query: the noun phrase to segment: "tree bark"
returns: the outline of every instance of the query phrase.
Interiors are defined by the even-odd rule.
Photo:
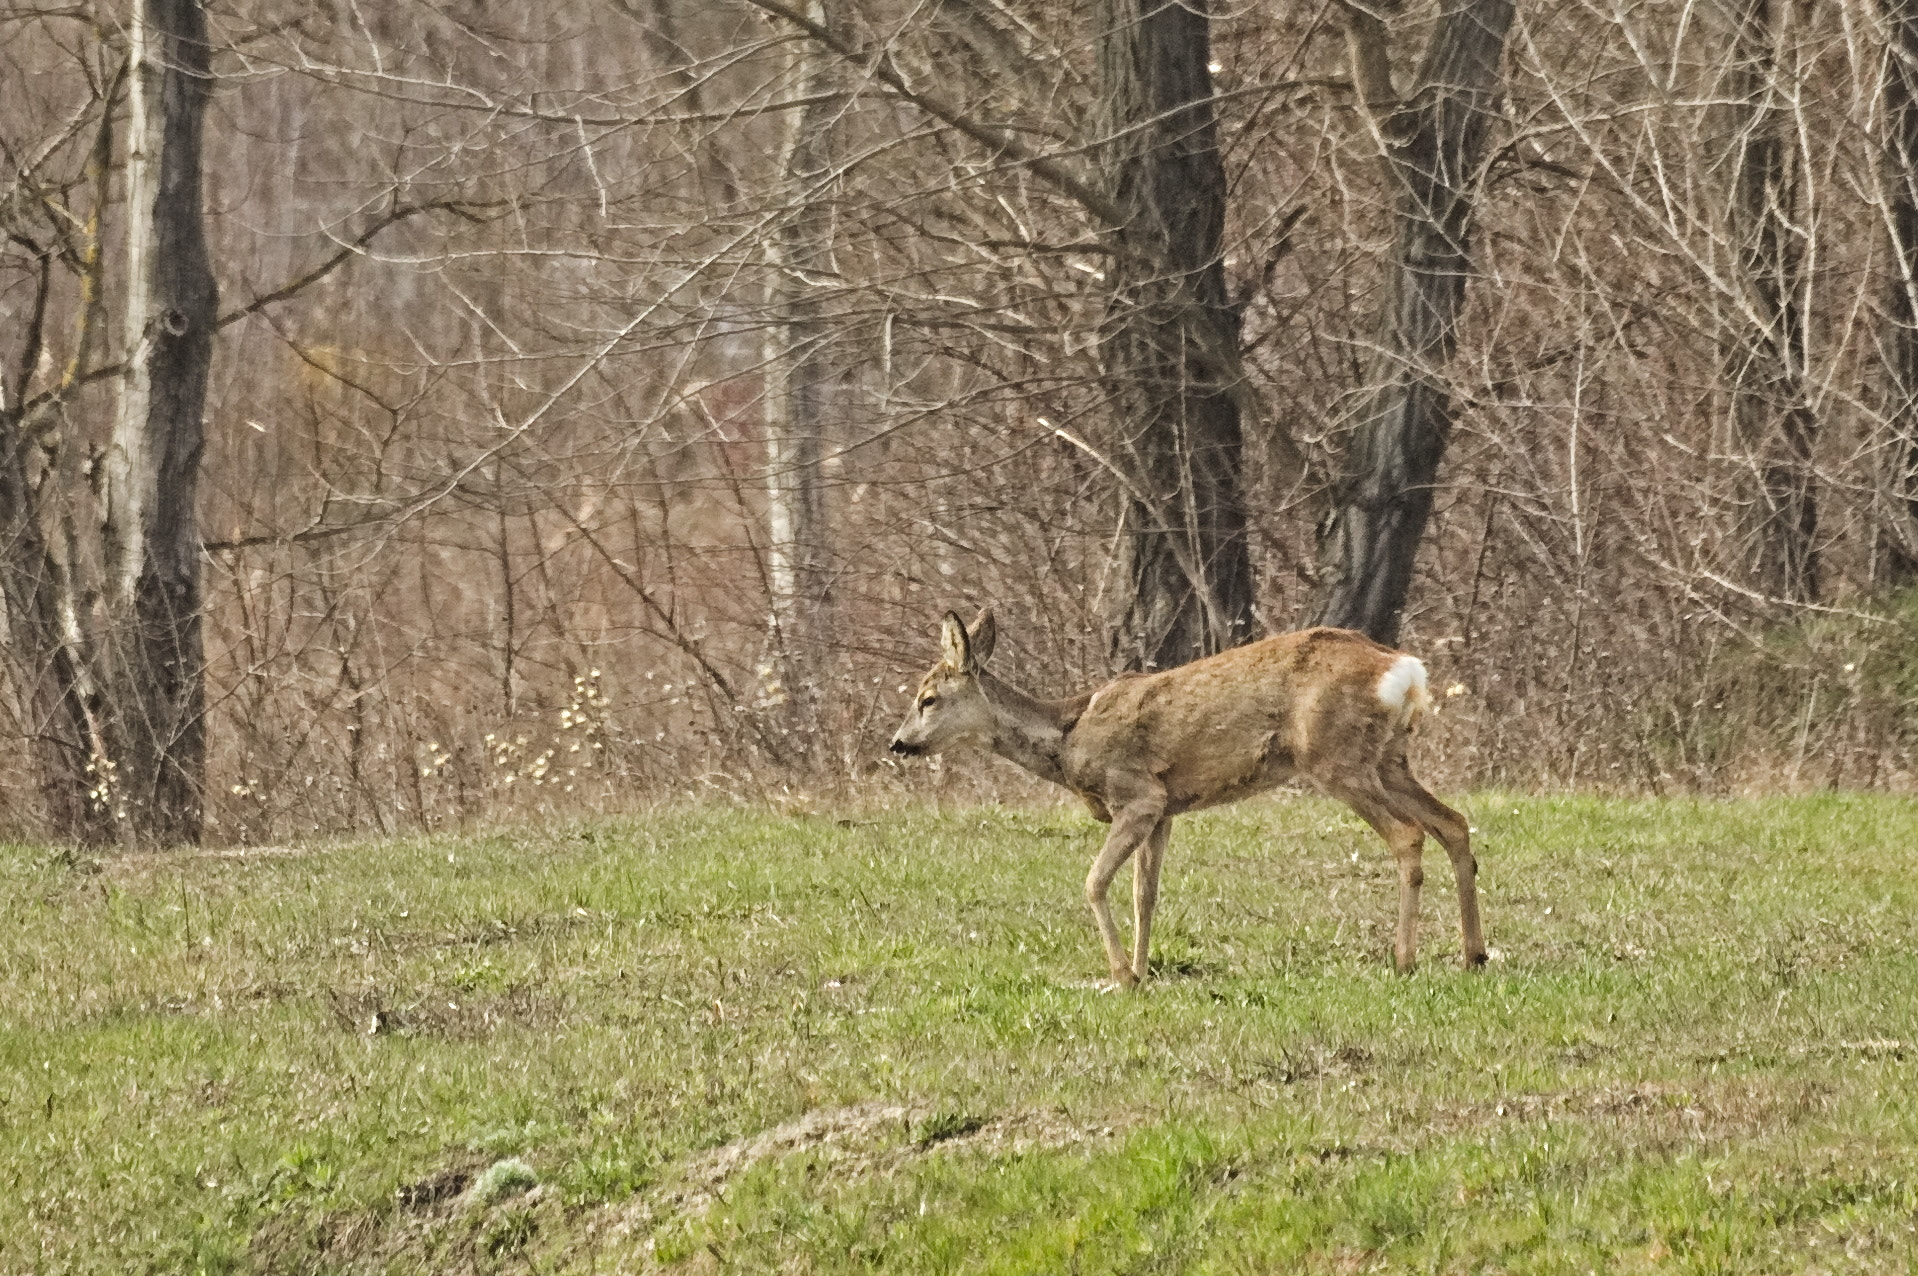
[[[1799,167],[1784,108],[1778,103],[1776,54],[1780,9],[1777,0],[1733,0],[1733,60],[1726,90],[1733,130],[1731,199],[1727,214],[1729,236],[1737,256],[1742,295],[1725,343],[1726,374],[1731,390],[1733,434],[1746,467],[1742,482],[1740,544],[1743,574],[1752,589],[1785,602],[1810,602],[1818,598],[1817,493],[1813,456],[1818,427],[1805,393],[1806,346],[1802,304],[1804,247],[1802,231],[1795,227],[1799,201]]]
[[[1416,555],[1433,505],[1433,487],[1453,424],[1453,407],[1442,373],[1453,354],[1470,270],[1469,244],[1474,223],[1474,186],[1498,104],[1502,53],[1514,12],[1512,0],[1463,0],[1445,11],[1432,33],[1410,100],[1400,104],[1392,96],[1383,27],[1371,13],[1352,7],[1351,37],[1361,94],[1377,120],[1387,168],[1396,191],[1395,244],[1387,281],[1387,302],[1357,430],[1330,512],[1321,527],[1321,591],[1311,623],[1357,629],[1386,644],[1396,643]]]
[[[74,577],[73,499],[83,482],[75,446],[55,424],[34,417],[29,408],[32,379],[47,350],[45,326],[49,256],[42,259],[41,291],[11,392],[0,400],[0,655],[37,780],[45,824],[52,836],[90,846],[111,841],[114,820],[94,778],[105,752],[98,731],[96,687],[78,629],[83,608]],[[72,349],[60,386],[70,386],[87,366],[104,320],[102,273],[102,219],[112,173],[114,105],[121,79],[116,76],[99,98],[100,119],[85,169],[91,204],[74,242],[80,285]]]
[[[1241,483],[1243,426],[1237,398],[1244,377],[1237,361],[1238,315],[1227,302],[1222,255],[1226,194],[1212,99],[1209,19],[1203,6],[1152,0],[1103,0],[1099,12],[1099,63],[1106,186],[1119,217],[1101,340],[1102,371],[1113,419],[1113,460],[1123,473],[1117,554],[1108,588],[1108,621],[1114,659],[1128,669],[1169,668],[1241,643],[1255,635],[1253,584]]]
[[[1882,91],[1887,135],[1883,159],[1893,268],[1888,291],[1883,342],[1889,385],[1887,417],[1896,440],[1892,488],[1902,524],[1885,537],[1892,582],[1903,585],[1918,579],[1918,0],[1884,0],[1883,11],[1889,35]]]
[[[821,298],[832,265],[833,207],[829,188],[835,158],[833,132],[841,104],[823,97],[831,87],[833,66],[827,51],[814,40],[795,38],[791,66],[796,96],[821,98],[797,113],[780,160],[780,177],[788,204],[772,240],[772,317],[765,360],[769,375],[765,431],[771,639],[778,667],[769,698],[783,710],[785,734],[795,760],[810,756],[816,735],[823,677],[820,663],[831,642],[823,473],[827,408],[833,374],[829,323]],[[829,20],[823,0],[811,0],[806,14],[822,25]]]
[[[103,515],[106,567],[104,665],[107,687],[106,743],[114,766],[114,802],[134,840],[158,844],[197,843],[202,831],[205,764],[201,560],[196,504],[206,386],[218,306],[204,233],[201,187],[201,142],[210,81],[205,19],[199,0],[137,0],[130,28],[125,339],[130,368],[122,387],[105,464]]]
[[[35,490],[47,481],[45,473],[35,475],[34,441],[21,429],[17,412],[0,413],[0,535],[6,547],[0,567],[0,638],[28,737],[47,827],[57,837],[90,846],[112,841],[113,820],[95,777],[103,752],[98,734],[90,672],[64,630],[63,577],[40,520]]]

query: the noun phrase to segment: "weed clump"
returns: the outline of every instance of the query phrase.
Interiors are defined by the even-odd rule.
[[[518,1158],[508,1158],[492,1164],[476,1178],[471,1189],[471,1199],[479,1205],[491,1205],[507,1198],[525,1193],[538,1185],[537,1175],[526,1162]]]

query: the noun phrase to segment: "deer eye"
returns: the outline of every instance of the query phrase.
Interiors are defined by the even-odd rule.
[[[928,695],[921,699],[918,706],[921,711],[927,710],[935,705],[938,699],[937,695]]]

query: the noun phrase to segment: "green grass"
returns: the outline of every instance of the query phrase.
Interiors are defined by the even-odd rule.
[[[1429,854],[1422,970],[1402,979],[1388,969],[1395,882],[1384,848],[1344,810],[1316,800],[1266,801],[1180,822],[1167,866],[1155,983],[1140,996],[1111,995],[1079,887],[1100,830],[1077,814],[998,810],[801,819],[704,809],[545,831],[80,863],[32,847],[0,851],[0,1272],[154,1271],[1619,1272],[1914,1271],[1918,1252],[1918,803],[1858,796],[1726,803],[1484,797],[1471,801],[1493,965],[1477,975],[1457,969],[1454,902],[1442,854]]]

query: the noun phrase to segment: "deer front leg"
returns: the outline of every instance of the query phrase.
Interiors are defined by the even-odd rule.
[[[1086,900],[1095,917],[1105,949],[1112,979],[1122,987],[1133,987],[1137,981],[1107,899],[1111,882],[1125,862],[1150,838],[1159,821],[1159,811],[1156,806],[1148,810],[1136,808],[1115,811],[1110,831],[1087,876],[1085,887]]]
[[[1169,839],[1172,817],[1168,816],[1158,821],[1134,860],[1133,904],[1134,908],[1134,938],[1131,969],[1136,981],[1143,982],[1148,976],[1151,927],[1156,904],[1160,875]]]

